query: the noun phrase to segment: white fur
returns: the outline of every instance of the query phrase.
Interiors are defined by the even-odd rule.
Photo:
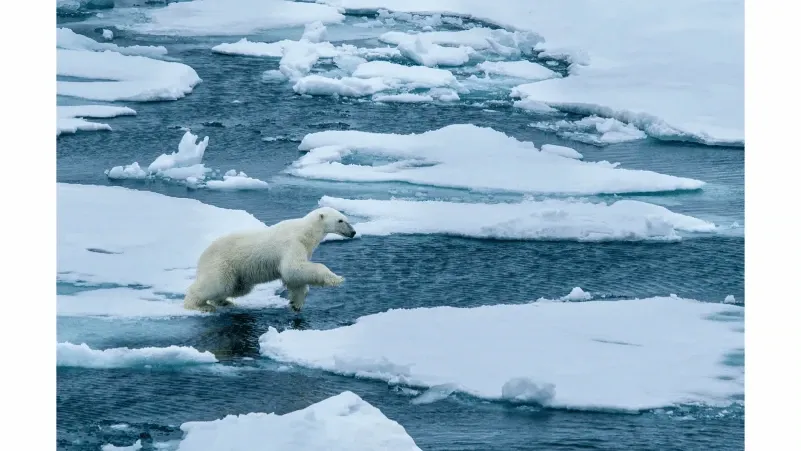
[[[255,285],[281,279],[289,293],[290,305],[296,312],[303,308],[309,285],[322,286],[338,286],[345,280],[331,271],[324,265],[309,261],[314,250],[329,232],[352,238],[356,233],[343,214],[332,208],[324,207],[315,210],[300,218],[285,220],[264,229],[230,234],[217,239],[201,254],[197,267],[196,280],[188,288],[185,295],[184,308],[212,312],[218,307],[234,305],[230,298],[241,297],[251,292]]]

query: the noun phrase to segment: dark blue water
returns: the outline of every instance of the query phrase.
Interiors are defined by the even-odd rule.
[[[382,382],[368,381],[304,369],[277,371],[277,365],[258,354],[258,338],[269,327],[319,329],[349,324],[361,316],[400,307],[461,306],[522,302],[562,296],[576,286],[606,297],[646,297],[671,294],[717,302],[730,294],[744,300],[744,239],[737,236],[700,237],[667,244],[496,241],[428,235],[372,237],[320,246],[314,258],[352,281],[336,289],[312,290],[301,316],[280,308],[179,319],[165,327],[165,320],[120,320],[115,334],[108,335],[108,319],[58,318],[59,341],[83,341],[96,348],[184,345],[212,351],[223,363],[240,369],[224,373],[200,369],[112,369],[57,368],[58,450],[96,450],[103,444],[129,445],[140,436],[147,449],[153,441],[180,439],[180,423],[217,419],[229,414],[294,411],[349,389],[404,426],[420,447],[427,450],[620,449],[649,450],[730,450],[744,447],[742,410],[730,409],[724,416],[712,409],[687,406],[637,414],[577,412],[481,401],[459,394],[429,405],[410,405],[410,396]],[[194,68],[203,80],[189,96],[176,102],[124,103],[137,111],[137,116],[98,120],[112,125],[114,132],[84,132],[58,138],[57,171],[59,182],[101,185],[117,184],[178,197],[190,197],[218,207],[246,210],[267,224],[307,213],[322,196],[387,198],[392,193],[414,193],[418,188],[400,185],[345,184],[302,181],[280,174],[298,156],[297,143],[306,134],[322,130],[341,129],[400,133],[421,132],[456,123],[470,123],[494,128],[522,140],[572,146],[590,160],[620,161],[624,166],[701,179],[710,184],[703,192],[633,197],[667,205],[671,210],[721,222],[743,222],[743,150],[643,140],[601,148],[561,139],[526,126],[537,118],[504,104],[491,107],[497,112],[487,112],[468,98],[455,105],[378,105],[368,102],[295,96],[289,83],[262,83],[261,72],[277,68],[277,60],[217,55],[207,49],[222,39],[143,37],[116,32],[115,44],[158,44],[168,46],[169,54]],[[108,168],[137,161],[145,165],[161,154],[175,151],[183,126],[211,140],[203,162],[214,168],[234,168],[272,184],[268,191],[232,192],[193,190],[159,181],[112,183],[102,173]],[[75,30],[90,35],[95,29],[74,24]],[[110,424],[129,423],[130,429],[114,430]],[[267,142],[263,138],[277,136],[289,138]],[[480,194],[458,193],[466,198]]]

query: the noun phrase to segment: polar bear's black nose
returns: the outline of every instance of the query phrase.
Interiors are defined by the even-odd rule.
[[[350,237],[348,238],[352,238],[355,237],[356,233],[357,232],[353,229],[350,230],[352,231],[350,231],[348,236]]]

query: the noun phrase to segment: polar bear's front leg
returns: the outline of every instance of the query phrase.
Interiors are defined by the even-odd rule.
[[[309,290],[308,285],[301,286],[287,286],[289,301],[290,299],[290,306],[294,312],[299,312],[305,303],[306,297]]]
[[[322,264],[305,261],[295,262],[287,261],[282,263],[280,268],[281,278],[286,286],[299,286],[308,285],[328,287],[332,287],[340,285],[344,280],[344,278],[335,274]]]

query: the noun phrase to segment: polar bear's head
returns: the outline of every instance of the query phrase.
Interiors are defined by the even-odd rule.
[[[334,233],[344,237],[353,238],[356,234],[355,230],[348,221],[347,217],[335,209],[328,207],[323,207],[314,211],[317,220],[323,222],[324,231],[327,233]]]

